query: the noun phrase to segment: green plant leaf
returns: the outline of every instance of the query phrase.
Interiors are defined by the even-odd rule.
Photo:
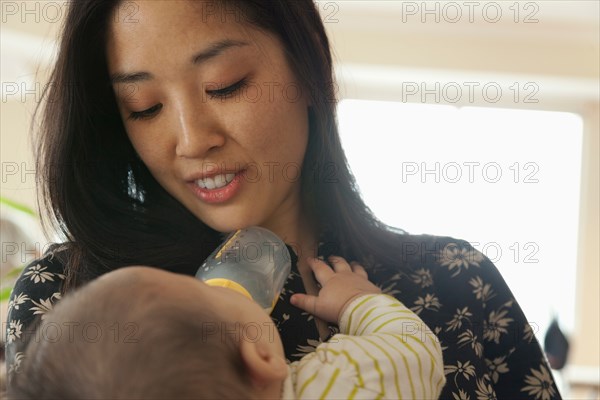
[[[27,214],[32,216],[37,217],[37,215],[32,209],[27,206],[8,199],[3,197],[0,197],[0,203],[4,204],[8,206],[23,212]]]
[[[0,302],[3,302],[9,299],[13,289],[12,285],[11,287],[7,287],[0,290]]]
[[[4,275],[3,279],[15,277],[21,273],[25,267],[27,265],[23,264],[22,265],[15,267],[12,268]]]

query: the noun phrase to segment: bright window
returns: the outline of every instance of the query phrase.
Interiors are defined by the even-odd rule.
[[[485,108],[356,100],[344,100],[338,106],[342,142],[366,203],[382,221],[415,234],[423,233],[451,236],[469,241],[493,261],[504,277],[532,325],[537,326],[538,339],[542,338],[553,314],[557,315],[565,332],[573,332],[583,124],[580,117],[572,113],[491,108]]]

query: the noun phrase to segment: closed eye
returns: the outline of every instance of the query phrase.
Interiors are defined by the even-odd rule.
[[[206,92],[211,99],[215,98],[226,99],[232,96],[237,92],[241,90],[247,86],[247,82],[246,78],[245,78],[225,88],[213,90],[207,90]]]
[[[137,112],[131,112],[128,119],[135,120],[149,119],[155,116],[160,109],[162,109],[162,104],[159,103],[145,110]]]
[[[226,99],[231,97],[237,92],[241,90],[247,86],[247,82],[246,78],[245,78],[225,88],[212,90],[207,90],[206,92],[211,99],[215,98]],[[134,120],[138,120],[149,119],[153,117],[161,110],[163,106],[159,103],[145,110],[136,112],[131,112],[128,119]]]

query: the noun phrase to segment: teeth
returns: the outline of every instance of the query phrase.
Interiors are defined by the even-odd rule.
[[[216,185],[215,186],[215,182],[213,178],[206,178],[204,179],[206,188],[210,190],[210,189],[214,189]]]
[[[221,188],[225,186],[231,182],[236,175],[232,173],[227,174],[221,174],[197,180],[196,183],[200,188],[212,190],[212,189]]]
[[[224,175],[218,175],[214,177],[215,187],[218,188],[225,186],[226,183]]]

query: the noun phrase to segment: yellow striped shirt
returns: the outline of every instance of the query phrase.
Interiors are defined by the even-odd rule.
[[[441,347],[436,336],[418,316],[393,297],[381,294],[363,295],[351,302],[344,312],[339,322],[340,332],[325,343],[320,344],[314,352],[289,365],[289,373],[284,385],[283,399],[437,399],[445,382]]]

